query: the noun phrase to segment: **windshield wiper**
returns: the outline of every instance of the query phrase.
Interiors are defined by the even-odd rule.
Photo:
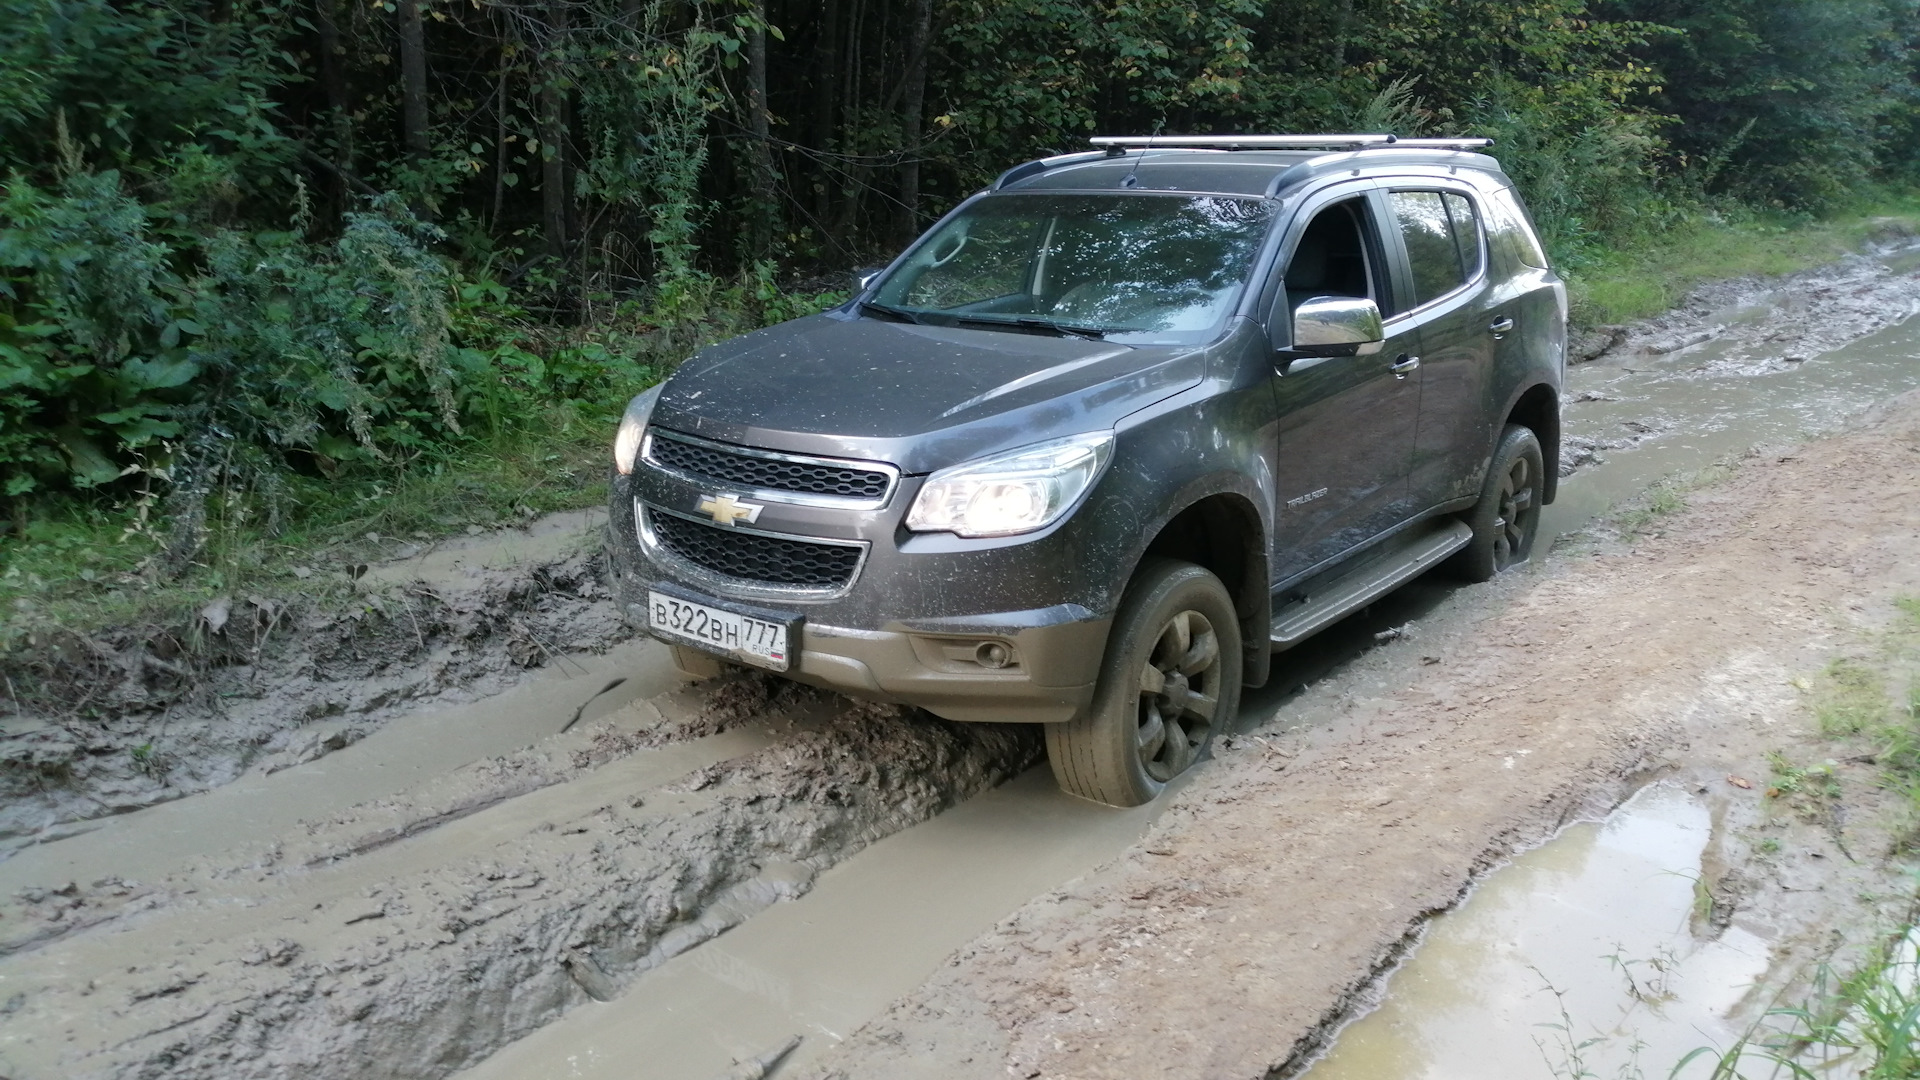
[[[1016,328],[1052,334],[1056,336],[1084,338],[1094,340],[1104,339],[1108,329],[1056,322],[1050,320],[1034,317],[1002,319],[979,316],[957,316],[955,322],[991,327]]]
[[[871,301],[863,301],[860,305],[863,312],[872,312],[881,314],[903,322],[919,324],[924,321],[917,313],[883,304]]]

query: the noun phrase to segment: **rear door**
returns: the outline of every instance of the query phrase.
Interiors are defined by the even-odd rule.
[[[1271,565],[1276,583],[1322,564],[1389,528],[1408,513],[1408,474],[1417,426],[1420,391],[1418,372],[1394,371],[1414,354],[1419,332],[1402,320],[1390,322],[1385,347],[1369,355],[1297,360],[1272,378],[1279,425],[1274,475],[1277,500]],[[1382,222],[1383,204],[1371,180],[1332,188],[1308,201],[1290,223],[1268,326],[1276,346],[1290,342],[1292,308],[1318,294],[1373,299],[1389,317],[1399,308]]]
[[[1388,183],[1384,194],[1392,221],[1391,238],[1400,247],[1403,288],[1411,303],[1397,320],[1401,333],[1418,334],[1421,380],[1418,423],[1410,472],[1410,495],[1416,512],[1478,495],[1492,439],[1489,399],[1496,341],[1513,327],[1512,297],[1499,295],[1490,283],[1484,210],[1472,187],[1452,180],[1424,180]]]

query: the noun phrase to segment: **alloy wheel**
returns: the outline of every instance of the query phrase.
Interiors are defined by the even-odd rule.
[[[1188,769],[1209,734],[1220,696],[1221,660],[1219,641],[1210,621],[1198,611],[1186,610],[1172,617],[1162,628],[1140,676],[1139,723],[1135,744],[1142,764],[1150,777],[1164,783]]]
[[[1524,456],[1518,456],[1513,462],[1502,481],[1499,497],[1499,518],[1495,521],[1494,562],[1496,570],[1503,570],[1526,558],[1539,511],[1535,497],[1535,482],[1531,462]]]

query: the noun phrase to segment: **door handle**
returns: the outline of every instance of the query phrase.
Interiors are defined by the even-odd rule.
[[[1411,373],[1419,368],[1421,361],[1420,357],[1406,354],[1402,354],[1390,368],[1397,379],[1405,379]]]
[[[1496,339],[1503,336],[1514,328],[1515,322],[1511,317],[1502,317],[1497,319],[1489,326],[1489,330]]]

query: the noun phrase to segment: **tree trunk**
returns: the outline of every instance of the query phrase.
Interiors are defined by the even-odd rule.
[[[1338,74],[1344,72],[1347,65],[1347,53],[1353,10],[1353,0],[1341,0],[1337,7],[1334,31],[1333,73]]]
[[[398,0],[398,19],[402,82],[403,144],[409,156],[417,160],[426,156],[431,151],[427,90],[427,61],[424,43],[424,33],[419,0]]]
[[[754,205],[750,214],[748,248],[754,258],[763,258],[771,254],[779,214],[775,199],[774,173],[767,102],[767,58],[766,7],[764,0],[753,0],[751,12],[753,23],[747,38],[747,92],[748,124],[751,140],[748,152],[750,190]]]
[[[550,69],[539,93],[539,129],[541,165],[543,225],[548,255],[561,257],[567,248],[567,180],[563,147],[564,142],[562,92],[555,82],[557,77]]]
[[[327,172],[332,190],[332,201],[337,208],[347,207],[348,186],[339,170],[351,171],[353,163],[352,133],[349,98],[343,64],[344,50],[336,17],[338,0],[314,0],[315,29],[318,41],[320,79],[328,113],[323,129],[330,145],[324,148],[328,159],[336,168]]]
[[[903,247],[919,232],[919,197],[924,101],[927,76],[927,57],[931,26],[932,0],[915,0],[909,34],[908,67],[904,76],[901,109],[902,137],[902,161],[899,171],[899,218],[895,233],[896,244]]]
[[[539,117],[538,123],[541,161],[543,226],[548,254],[557,258],[564,256],[568,246],[568,179],[565,152],[565,101],[563,51],[567,34],[568,7],[562,4],[555,7],[555,20],[542,55],[542,81],[538,95]]]
[[[503,208],[505,189],[505,179],[508,163],[507,125],[508,103],[508,60],[504,54],[500,57],[495,98],[495,131],[494,136],[495,158],[493,173],[493,186],[490,228],[497,230]]]

